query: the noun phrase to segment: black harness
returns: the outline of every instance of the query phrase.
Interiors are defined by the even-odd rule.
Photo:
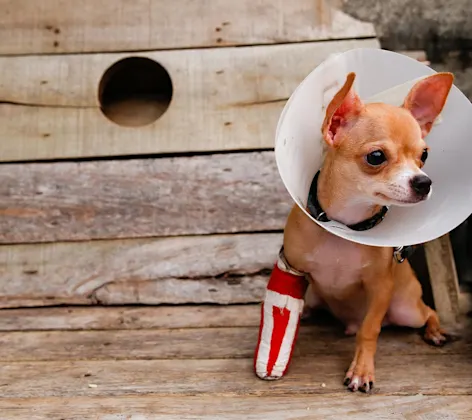
[[[318,171],[314,177],[310,187],[307,206],[309,212],[317,221],[324,222],[329,222],[330,220],[321,206],[318,200],[317,193],[317,187],[320,171]],[[381,210],[370,218],[355,224],[347,225],[348,228],[355,231],[363,231],[371,229],[380,223],[385,217],[389,209],[386,205]],[[415,249],[413,246],[402,246],[394,248],[394,251],[393,255],[396,262],[401,263],[410,257],[414,253]]]

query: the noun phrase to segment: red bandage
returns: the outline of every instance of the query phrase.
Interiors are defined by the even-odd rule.
[[[258,342],[255,354],[254,363],[255,373],[262,379],[270,380],[278,379],[284,375],[289,365],[298,332],[299,324],[304,302],[303,298],[307,287],[307,283],[304,275],[298,275],[282,271],[276,263],[267,286],[266,296],[261,308],[261,321]]]

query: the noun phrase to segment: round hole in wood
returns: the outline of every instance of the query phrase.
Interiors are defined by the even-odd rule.
[[[172,98],[173,90],[171,78],[165,68],[157,62],[145,57],[128,57],[115,63],[105,71],[100,81],[98,94],[101,110],[108,119],[121,126],[132,127],[137,127],[151,124],[163,115],[169,107]]]

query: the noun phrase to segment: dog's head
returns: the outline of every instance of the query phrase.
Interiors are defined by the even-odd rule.
[[[411,89],[401,107],[378,103],[364,104],[352,87],[356,75],[350,72],[344,85],[337,93],[327,107],[326,114],[322,127],[323,137],[328,146],[327,157],[336,171],[342,171],[343,182],[352,184],[362,198],[378,205],[413,205],[430,197],[432,180],[422,170],[428,155],[428,149],[425,139],[443,108],[453,83],[453,75],[449,73],[438,73],[418,81]]]

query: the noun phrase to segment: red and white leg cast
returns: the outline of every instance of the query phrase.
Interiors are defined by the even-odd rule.
[[[291,360],[293,350],[298,333],[300,319],[304,305],[304,297],[308,283],[304,274],[291,268],[284,257],[282,248],[273,270],[267,287],[265,299],[262,304],[261,313],[261,319],[258,342],[254,359],[254,366],[256,374],[260,379],[273,380],[281,378],[285,374]]]

